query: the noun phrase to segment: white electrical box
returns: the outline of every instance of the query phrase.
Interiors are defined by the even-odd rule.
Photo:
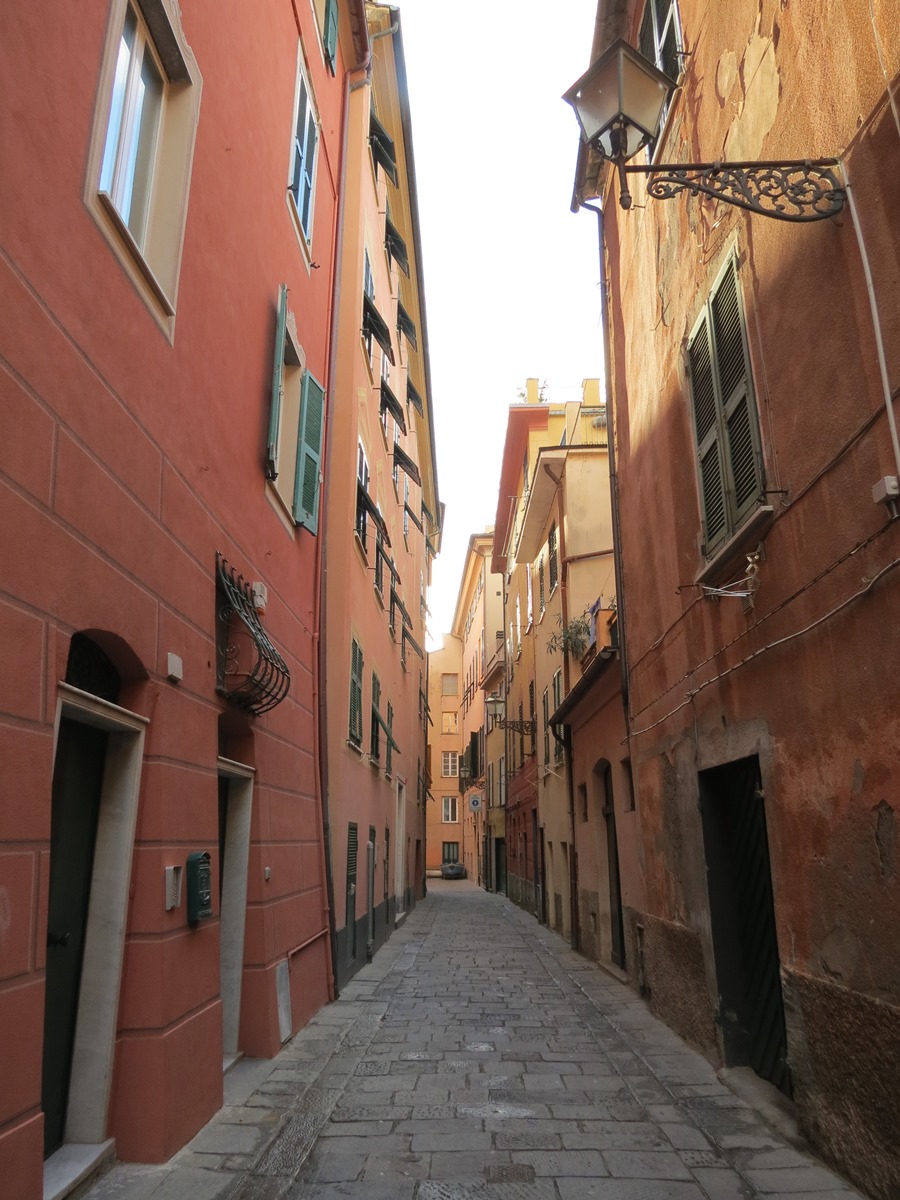
[[[175,865],[165,867],[165,907],[167,912],[180,907],[182,898],[182,889],[183,869],[181,865]]]

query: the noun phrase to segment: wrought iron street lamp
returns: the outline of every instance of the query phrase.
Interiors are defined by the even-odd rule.
[[[485,707],[487,714],[498,728],[507,730],[534,738],[536,731],[536,719],[504,719],[505,700],[495,692],[485,699]]]
[[[683,191],[693,195],[702,193],[749,211],[785,221],[806,222],[832,217],[842,210],[846,194],[832,168],[839,164],[837,159],[671,164],[636,164],[629,161],[656,137],[666,105],[677,83],[619,38],[562,97],[573,107],[581,127],[583,140],[618,169],[621,207],[628,210],[632,203],[627,176],[634,173],[649,175],[648,195],[665,200]]]

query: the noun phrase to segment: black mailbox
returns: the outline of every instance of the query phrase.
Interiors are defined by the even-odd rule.
[[[212,916],[211,857],[209,852],[193,852],[188,855],[186,866],[187,913],[188,922],[193,924]]]

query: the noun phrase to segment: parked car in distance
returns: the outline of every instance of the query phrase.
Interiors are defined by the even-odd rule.
[[[441,869],[441,877],[444,879],[462,879],[466,878],[466,868],[462,863],[456,862],[447,862],[442,864]]]

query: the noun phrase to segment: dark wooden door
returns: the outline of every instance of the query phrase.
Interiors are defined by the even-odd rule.
[[[52,788],[51,838],[42,1086],[42,1106],[45,1118],[45,1155],[50,1155],[63,1143],[96,835],[108,735],[104,731],[63,718],[59,730]]]
[[[606,827],[607,857],[610,911],[611,958],[613,963],[622,968],[626,966],[624,928],[615,813],[611,767],[607,764],[604,774],[604,802],[602,810]]]
[[[712,931],[719,996],[719,1016],[727,1064],[748,1066],[790,1096],[792,1089],[789,1065],[764,801],[758,757],[754,756],[700,773],[700,791]]]

